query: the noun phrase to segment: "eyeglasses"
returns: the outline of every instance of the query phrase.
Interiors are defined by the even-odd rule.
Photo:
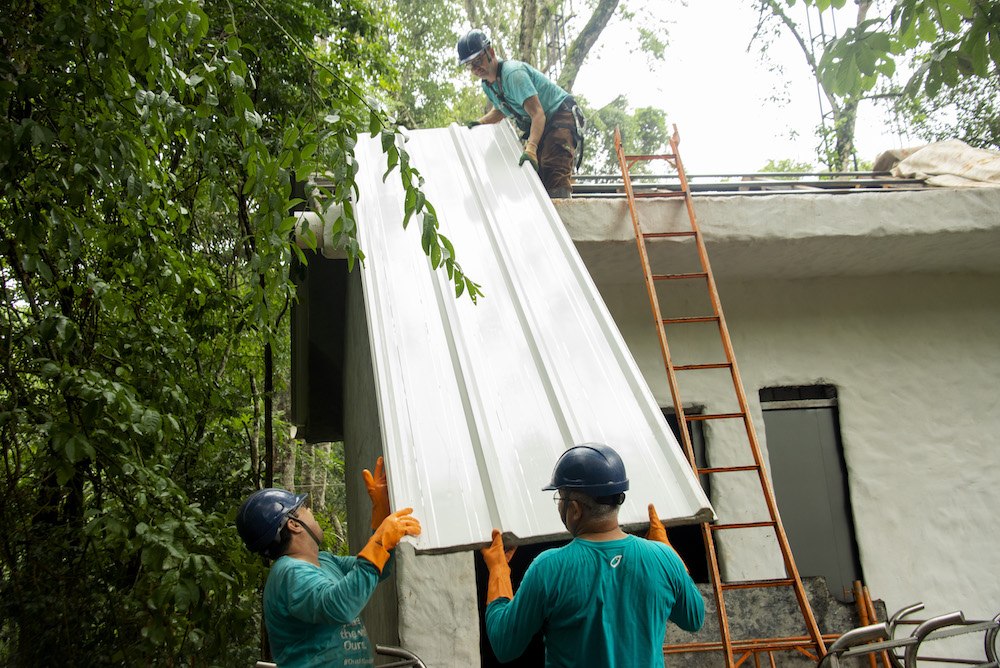
[[[561,502],[575,502],[588,509],[589,510],[593,510],[594,506],[591,502],[582,498],[575,498],[568,496],[560,496],[559,491],[556,491],[553,497],[553,500],[557,505]]]
[[[464,66],[469,70],[482,67],[483,64],[488,55],[488,53],[484,50],[481,54],[471,61],[467,62]]]

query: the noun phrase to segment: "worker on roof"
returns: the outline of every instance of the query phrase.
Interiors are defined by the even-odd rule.
[[[272,653],[277,664],[283,668],[351,666],[374,666],[374,659],[366,630],[359,616],[378,583],[390,575],[392,550],[403,536],[420,534],[420,526],[409,507],[390,514],[387,484],[382,457],[377,460],[374,476],[368,469],[362,473],[372,502],[372,536],[357,557],[342,557],[320,550],[324,533],[310,509],[303,505],[308,494],[297,495],[283,489],[269,488],[254,492],[241,505],[236,520],[238,532],[250,550],[274,560],[264,589],[264,615]]]
[[[482,80],[481,84],[493,107],[488,113],[467,125],[494,124],[508,117],[516,124],[526,141],[519,163],[529,162],[539,174],[543,185],[552,198],[570,197],[572,193],[570,180],[577,151],[582,156],[582,133],[583,117],[573,97],[536,69],[525,63],[515,60],[498,60],[489,40],[481,30],[475,29],[470,31],[459,40],[457,46],[459,62]]]
[[[704,601],[677,553],[672,549],[653,505],[649,505],[650,528],[645,540],[625,533],[618,524],[618,510],[628,486],[624,464],[614,449],[596,442],[571,447],[557,460],[550,484],[543,490],[555,490],[559,517],[575,539],[565,546],[543,552],[530,565],[515,596],[512,590],[508,562],[514,550],[505,551],[500,532],[494,529],[492,545],[481,551],[490,573],[487,588],[486,631],[497,658],[504,663],[518,658],[539,629],[544,634],[545,666],[589,666],[633,668],[662,668],[664,663],[662,647],[668,619],[686,631],[697,631],[704,621]]]

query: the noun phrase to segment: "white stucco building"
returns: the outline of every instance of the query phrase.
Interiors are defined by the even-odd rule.
[[[889,612],[920,601],[929,615],[961,610],[970,618],[988,619],[1000,612],[1000,579],[996,576],[1000,551],[1000,386],[1000,187],[695,197],[695,209],[706,241],[756,430],[774,476],[779,508],[805,508],[805,517],[786,524],[794,543],[835,544],[843,551],[840,567],[855,573]],[[475,554],[417,555],[403,547],[392,586],[381,588],[365,615],[376,642],[405,646],[432,666],[480,666]],[[625,199],[573,198],[555,206],[659,405],[673,407]],[[341,278],[337,290],[346,295],[343,371],[343,436],[347,454],[352,554],[364,543],[369,507],[359,473],[381,450],[359,277]],[[752,535],[723,545],[721,564],[726,578],[777,577],[774,552]],[[672,231],[688,223],[683,201],[649,199],[638,202],[646,232]],[[720,516],[759,502],[759,489],[718,484],[709,495]],[[736,440],[725,428],[708,424],[701,435],[708,462],[726,460]],[[681,392],[685,410],[718,411],[723,400],[707,385],[692,383]],[[661,240],[650,245],[653,260],[676,264],[691,241]],[[834,490],[844,499],[826,509],[841,517],[810,517],[810,496],[827,499]],[[822,548],[798,563],[803,576],[828,574]],[[667,335],[672,349],[697,349],[704,343],[695,331]],[[666,287],[660,298],[684,306],[696,298],[686,288]]]

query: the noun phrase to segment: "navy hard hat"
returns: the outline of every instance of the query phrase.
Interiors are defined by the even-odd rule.
[[[491,45],[490,41],[482,30],[477,29],[473,29],[460,38],[457,45],[459,63],[463,65],[478,57],[483,51]]]
[[[610,496],[622,493],[629,489],[629,483],[621,457],[609,446],[598,443],[585,443],[568,449],[559,458],[554,467],[550,484],[542,489],[546,491],[566,488],[573,489],[594,497]]]
[[[237,513],[236,524],[239,534],[249,549],[254,552],[261,552],[276,540],[289,515],[301,507],[308,494],[297,495],[281,488],[266,488],[252,493],[241,505]]]

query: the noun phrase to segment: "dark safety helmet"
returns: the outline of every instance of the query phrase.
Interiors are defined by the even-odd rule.
[[[459,64],[463,65],[471,61],[477,57],[486,49],[491,45],[490,41],[482,30],[474,29],[459,39],[457,46]]]
[[[273,543],[286,523],[288,516],[302,506],[308,494],[297,495],[283,489],[275,488],[266,488],[252,493],[242,504],[237,512],[236,525],[240,536],[251,551],[260,553]]]
[[[609,446],[598,443],[585,443],[568,449],[559,457],[554,468],[550,484],[542,489],[545,491],[566,488],[573,489],[594,497],[610,496],[622,493],[629,489],[629,483],[623,462],[619,455]]]

